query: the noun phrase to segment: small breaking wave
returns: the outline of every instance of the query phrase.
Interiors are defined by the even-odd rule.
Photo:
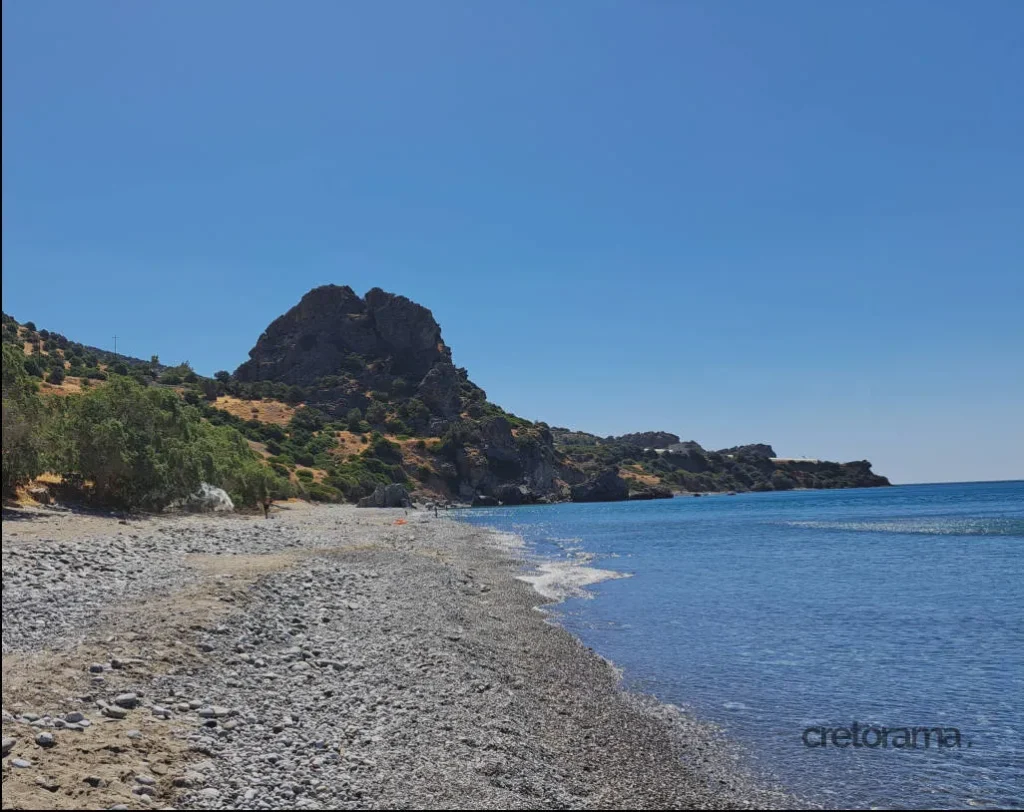
[[[1024,519],[1005,517],[979,518],[954,518],[938,517],[898,520],[866,521],[797,521],[785,522],[787,526],[813,529],[921,535],[1000,536],[1024,536]]]

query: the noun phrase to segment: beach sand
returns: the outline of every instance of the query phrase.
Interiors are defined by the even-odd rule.
[[[422,511],[291,505],[268,520],[250,517],[157,517],[130,521],[41,510],[5,513],[3,525],[3,807],[8,808],[336,808],[788,808],[794,799],[747,776],[731,747],[715,729],[663,704],[622,691],[616,669],[538,611],[548,600],[523,580],[524,550],[515,538]],[[531,577],[549,597],[604,577],[598,572],[560,573],[546,566]]]

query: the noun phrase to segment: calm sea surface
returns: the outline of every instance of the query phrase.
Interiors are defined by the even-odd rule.
[[[571,598],[551,610],[558,621],[625,670],[627,686],[679,705],[724,727],[745,749],[755,766],[809,799],[834,806],[901,808],[1024,808],[1024,482],[903,486],[881,489],[751,494],[627,503],[484,509],[459,512],[466,521],[519,533],[538,556],[629,574],[588,587],[591,599]],[[891,733],[888,747],[806,747],[822,740],[818,732],[803,736],[808,727],[850,728],[855,721],[863,726],[957,728],[961,746],[931,747],[898,748],[900,733]]]

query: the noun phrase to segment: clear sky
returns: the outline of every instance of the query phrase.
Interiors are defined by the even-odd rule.
[[[873,460],[877,470],[900,482],[1024,477],[1024,6],[1020,0],[831,2],[538,1],[81,3],[9,0],[3,4],[3,310],[78,340],[138,355],[191,363],[202,374],[237,367],[266,325],[317,284],[334,283],[399,292],[433,309],[456,359],[498,404],[523,416],[604,434],[663,428],[712,447],[770,441],[781,455]]]

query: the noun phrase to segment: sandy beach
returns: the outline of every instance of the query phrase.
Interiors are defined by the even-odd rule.
[[[789,807],[793,799],[747,777],[730,745],[712,728],[672,708],[621,690],[615,669],[538,611],[548,600],[523,579],[524,551],[509,536],[459,523],[445,513],[288,505],[271,518],[178,516],[131,520],[46,511],[5,512],[3,529],[3,807],[7,808],[700,808]],[[551,594],[551,568],[533,573],[540,590]],[[577,587],[598,577],[582,571]]]

